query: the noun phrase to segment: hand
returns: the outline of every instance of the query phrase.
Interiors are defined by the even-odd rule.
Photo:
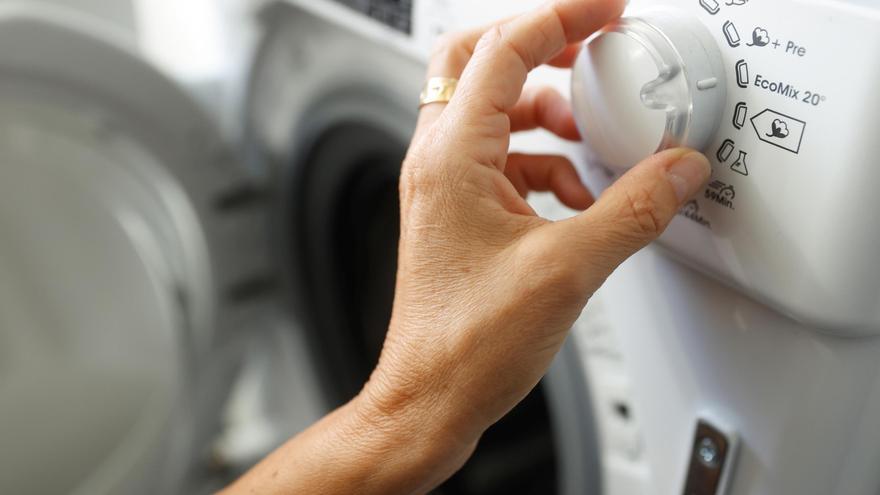
[[[529,71],[545,63],[571,65],[579,42],[622,13],[622,0],[560,0],[485,29],[448,37],[431,58],[429,76],[461,78],[456,95],[448,105],[436,104],[423,108],[416,135],[403,166],[400,189],[402,217],[398,280],[392,321],[379,364],[358,398],[287,446],[268,466],[319,447],[334,462],[335,469],[318,476],[306,469],[287,477],[288,486],[314,489],[319,482],[323,492],[352,490],[381,493],[427,491],[453,473],[469,456],[482,433],[524,398],[542,377],[589,298],[619,264],[660,235],[683,204],[705,184],[711,169],[702,154],[682,149],[663,152],[636,166],[594,202],[569,161],[562,157],[508,155],[511,132],[542,127],[570,140],[578,137],[569,106],[559,94],[547,89],[522,91]],[[554,223],[537,217],[523,197],[531,190],[552,190],[566,205],[587,210],[573,219]]]
[[[660,235],[686,200],[696,194],[709,177],[710,165],[702,154],[682,149],[666,151],[644,161],[614,185],[594,204],[569,161],[562,157],[508,155],[510,133],[541,126],[565,138],[578,137],[569,106],[561,96],[549,89],[522,92],[528,72],[540,64],[569,65],[577,52],[570,43],[579,42],[621,13],[622,1],[570,0],[548,4],[538,11],[489,28],[449,38],[432,59],[429,76],[461,77],[457,93],[450,104],[424,107],[415,139],[404,165],[401,186],[402,221],[398,280],[393,319],[380,362],[365,392],[389,414],[409,410],[411,418],[429,418],[443,425],[443,431],[465,445],[472,445],[486,429],[514,407],[541,379],[591,295],[620,263]],[[568,206],[590,209],[571,220],[554,223],[537,217],[522,196],[529,190],[552,190]]]

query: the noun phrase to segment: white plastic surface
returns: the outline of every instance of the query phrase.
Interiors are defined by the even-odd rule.
[[[739,452],[732,474],[728,495],[798,494],[807,495],[875,495],[880,478],[880,370],[880,341],[874,339],[850,340],[820,334],[668,258],[655,248],[637,255],[614,274],[592,300],[575,332],[578,336],[598,316],[619,339],[633,393],[634,409],[641,425],[645,443],[645,462],[651,474],[646,493],[654,495],[679,495],[682,491],[696,420],[707,417],[739,436]]]
[[[252,13],[254,6],[252,0],[190,0],[183,2],[176,0],[0,0],[0,5],[25,4],[38,8],[47,7],[60,12],[69,12],[98,20],[107,29],[116,30],[139,54],[175,79],[194,95],[208,112],[215,116],[225,134],[235,137],[242,132],[241,99],[257,34]]]
[[[62,493],[80,485],[96,491],[117,489],[127,463],[143,466],[152,450],[162,446],[161,432],[167,430],[186,375],[179,339],[179,308],[167,286],[174,283],[176,245],[168,230],[169,222],[155,196],[128,170],[118,167],[119,161],[152,167],[147,158],[132,154],[95,134],[94,124],[70,114],[54,102],[40,103],[0,83],[0,146],[4,168],[0,187],[0,307],[0,345],[5,355],[0,373],[0,465],[0,491],[21,493],[38,488],[44,493]]]
[[[681,214],[660,241],[679,257],[770,306],[818,330],[845,335],[880,335],[880,265],[869,261],[880,244],[880,228],[871,225],[866,216],[880,207],[875,189],[880,173],[870,165],[880,153],[880,143],[873,137],[880,124],[880,98],[875,83],[880,74],[880,11],[849,2],[825,1],[735,2],[715,9],[692,0],[632,1],[627,15],[650,19],[654,12],[676,12],[708,28],[721,52],[718,61],[722,64],[727,91],[721,112],[715,114],[713,124],[721,126],[700,142],[715,168],[710,185]],[[632,113],[628,105],[618,105],[593,118],[594,112],[577,112],[588,115],[584,127],[591,163],[622,172],[611,153],[593,144],[590,131],[611,122],[610,131],[591,131],[602,139],[602,132],[620,132],[615,121]],[[597,101],[615,102],[615,95],[597,94]],[[635,149],[647,149],[647,144],[635,141]],[[576,69],[575,85],[584,78]],[[621,146],[619,136],[607,140]],[[595,71],[609,70],[593,63]],[[702,106],[693,104],[694,116]]]
[[[217,132],[189,96],[151,65],[139,58],[117,31],[93,19],[38,3],[0,3],[0,233],[0,464],[0,493],[168,493],[178,490],[190,467],[205,450],[206,438],[216,423],[228,378],[235,365],[235,350],[219,350],[238,311],[217,304],[218,295],[240,275],[236,271],[254,269],[249,256],[230,256],[224,236],[242,233],[234,224],[217,220],[214,199],[237,179]]]

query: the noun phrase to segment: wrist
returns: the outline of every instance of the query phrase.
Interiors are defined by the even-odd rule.
[[[433,427],[431,415],[420,415],[407,407],[393,411],[386,409],[376,395],[366,389],[361,394],[297,436],[278,449],[224,492],[228,494],[260,493],[271,494],[294,493],[324,493],[399,494],[426,493],[453,474],[470,456],[475,444],[463,447],[443,436],[440,429]]]
[[[471,455],[476,446],[479,435],[461,435],[461,429],[456,427],[453,409],[439,401],[416,394],[410,394],[403,390],[378,381],[374,377],[364,388],[359,395],[347,405],[349,428],[358,432],[359,446],[376,464],[374,479],[385,479],[388,483],[383,483],[385,492],[390,487],[410,487],[403,492],[427,492],[457,471]]]

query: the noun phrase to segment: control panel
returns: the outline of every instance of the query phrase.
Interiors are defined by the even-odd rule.
[[[341,3],[349,6],[360,12],[397,30],[407,34],[411,34],[412,28],[413,0],[337,0]]]
[[[603,167],[615,178],[653,152],[678,145],[702,149],[712,160],[714,173],[705,190],[685,207],[659,242],[678,257],[784,313],[824,331],[847,335],[880,335],[880,264],[873,260],[880,248],[880,223],[873,218],[880,207],[880,138],[880,6],[845,0],[777,0],[770,2],[743,0],[631,0],[625,18],[589,40],[579,58],[572,81],[573,102],[592,165]]]

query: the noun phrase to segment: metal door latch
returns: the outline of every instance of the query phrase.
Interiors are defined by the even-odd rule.
[[[737,438],[734,434],[725,433],[707,421],[700,419],[696,428],[683,495],[722,495],[726,493],[735,459],[737,447]]]

